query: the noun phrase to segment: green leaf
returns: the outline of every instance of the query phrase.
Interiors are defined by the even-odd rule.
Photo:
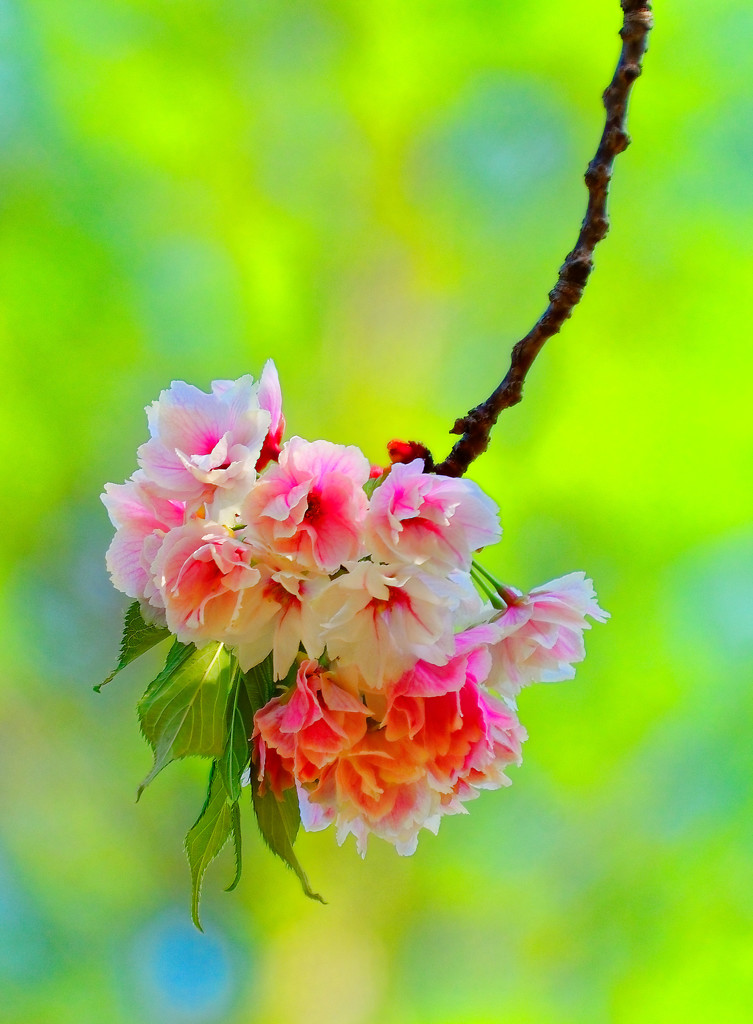
[[[191,909],[193,922],[199,930],[203,930],[199,918],[199,906],[202,883],[208,866],[219,855],[229,838],[233,839],[236,867],[235,876],[227,890],[233,889],[237,884],[241,873],[241,838],[239,804],[228,800],[220,777],[213,763],[210,774],[207,796],[199,817],[187,834],[185,841],[185,847],[191,873],[192,893]]]
[[[161,627],[148,623],[143,619],[138,601],[134,601],[129,607],[126,612],[118,662],[116,666],[103,682],[93,687],[96,692],[100,692],[102,687],[106,685],[124,668],[131,662],[168,637],[171,632],[165,627]]]
[[[137,706],[144,736],[153,747],[155,756],[153,767],[138,789],[139,797],[144,789],[165,766],[173,760],[192,755],[220,757],[225,750],[227,726],[226,720],[228,701],[236,660],[222,643],[213,642],[198,650],[192,645],[183,645],[176,641],[169,652],[165,668],[150,685]]]
[[[272,654],[262,662],[245,673],[245,684],[253,715],[273,698],[276,690],[273,675]]]
[[[253,804],[260,832],[267,846],[293,870],[300,880],[304,893],[309,897],[322,903],[326,903],[322,896],[312,890],[306,875],[293,850],[293,846],[300,824],[300,814],[296,790],[292,788],[285,791],[282,800],[278,800],[272,791],[268,789],[264,796],[260,795],[258,779],[252,771],[251,777]]]
[[[252,769],[251,780],[253,805],[261,835],[267,846],[289,866],[298,877],[306,895],[323,903],[324,899],[312,890],[306,875],[293,850],[293,846],[300,824],[300,813],[296,791],[292,787],[285,792],[280,802],[270,789],[264,795],[260,794],[257,773]],[[254,714],[274,697],[276,689],[273,673],[271,654],[267,659],[244,674],[245,685],[252,719]],[[284,685],[293,685],[296,667],[294,663]]]
[[[239,800],[241,795],[241,778],[250,761],[250,739],[253,729],[253,712],[241,670],[235,659],[231,672],[231,686],[227,709],[227,736],[225,750],[216,764],[229,799],[235,801]]]
[[[377,478],[371,478],[365,483],[363,488],[368,498],[371,498],[375,489],[385,481],[392,467],[388,466]]]

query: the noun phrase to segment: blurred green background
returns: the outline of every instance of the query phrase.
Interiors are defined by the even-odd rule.
[[[617,162],[611,207],[613,225],[581,307],[533,368],[523,404],[503,415],[491,449],[470,474],[501,504],[505,536],[488,567],[524,588],[576,569],[587,570],[613,620],[587,635],[589,655],[573,683],[525,691],[519,709],[531,736],[511,790],[484,795],[405,860],[375,839],[365,862],[328,832],[300,839],[300,855],[328,907],[306,902],[293,876],[263,849],[247,814],[245,876],[234,895],[221,892],[231,864],[223,858],[206,878],[203,937],[191,927],[182,840],[202,801],[205,765],[173,764],[135,806],[135,788],[151,763],[133,709],[158,660],[144,658],[98,696],[90,690],[113,662],[125,600],[109,586],[103,559],[112,532],[98,497],[104,482],[125,480],[147,431],[142,408],[176,377],[203,386],[278,362],[290,432],[359,445],[376,462],[390,437],[421,438],[442,458],[453,419],[485,396],[505,371],[509,349],[538,316],[585,208],[582,175],[602,128],[600,100],[618,54],[619,3],[477,0],[4,0],[0,5],[2,445],[14,484],[4,508],[0,746],[0,1022],[7,1024],[447,1024],[749,1021],[753,1000],[753,803],[751,761],[753,654],[753,348],[745,312],[753,270],[752,11],[748,0],[660,2],[644,78],[637,83],[629,123],[635,144]]]

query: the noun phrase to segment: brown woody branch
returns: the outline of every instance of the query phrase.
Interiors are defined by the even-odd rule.
[[[489,398],[457,421],[450,432],[463,435],[445,460],[436,466],[437,473],[455,477],[462,475],[476,458],[488,448],[491,431],[501,411],[520,402],[526,375],[545,342],[559,331],[579,301],[593,268],[592,256],[596,245],[608,232],[607,197],[615,157],[631,142],[626,131],[627,104],[632,85],[641,73],[641,62],[647,48],[648,36],[653,23],[651,5],[647,0],[621,0],[624,18],[620,33],[623,43],[615,74],[603,97],[606,114],[606,123],[596,154],[586,170],[585,179],[589,194],[587,209],[575,247],[567,256],[560,270],[557,282],[549,295],[549,306],[531,330],[512,350],[510,367],[505,377]]]

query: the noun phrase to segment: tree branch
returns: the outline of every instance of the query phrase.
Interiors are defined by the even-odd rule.
[[[608,232],[607,197],[615,157],[631,142],[626,131],[627,104],[632,85],[641,73],[641,62],[647,48],[648,36],[653,24],[651,4],[648,0],[621,0],[624,18],[620,33],[623,43],[615,74],[603,97],[606,114],[606,123],[596,154],[586,170],[585,179],[589,194],[587,209],[575,247],[566,257],[553,290],[549,294],[549,305],[532,330],[512,348],[510,367],[505,377],[489,398],[456,421],[450,433],[463,435],[445,460],[436,466],[437,473],[455,477],[462,475],[476,458],[488,448],[491,431],[501,411],[520,402],[526,375],[545,342],[559,331],[579,301],[593,268],[592,255],[597,244]]]

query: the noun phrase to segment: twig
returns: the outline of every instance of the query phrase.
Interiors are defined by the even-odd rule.
[[[455,477],[462,475],[476,458],[488,448],[491,431],[501,411],[521,401],[524,380],[538,353],[549,338],[558,333],[580,299],[593,267],[592,257],[596,244],[606,236],[609,226],[606,207],[608,190],[615,158],[630,142],[626,129],[627,104],[632,85],[641,73],[641,62],[647,48],[648,36],[653,23],[651,5],[647,0],[621,0],[624,18],[620,33],[623,43],[615,74],[603,97],[606,114],[606,123],[596,154],[586,170],[585,179],[589,194],[588,205],[577,242],[560,269],[557,283],[549,295],[549,306],[531,330],[512,350],[510,367],[505,377],[489,398],[456,422],[450,432],[463,435],[445,460],[436,466],[437,473]]]

